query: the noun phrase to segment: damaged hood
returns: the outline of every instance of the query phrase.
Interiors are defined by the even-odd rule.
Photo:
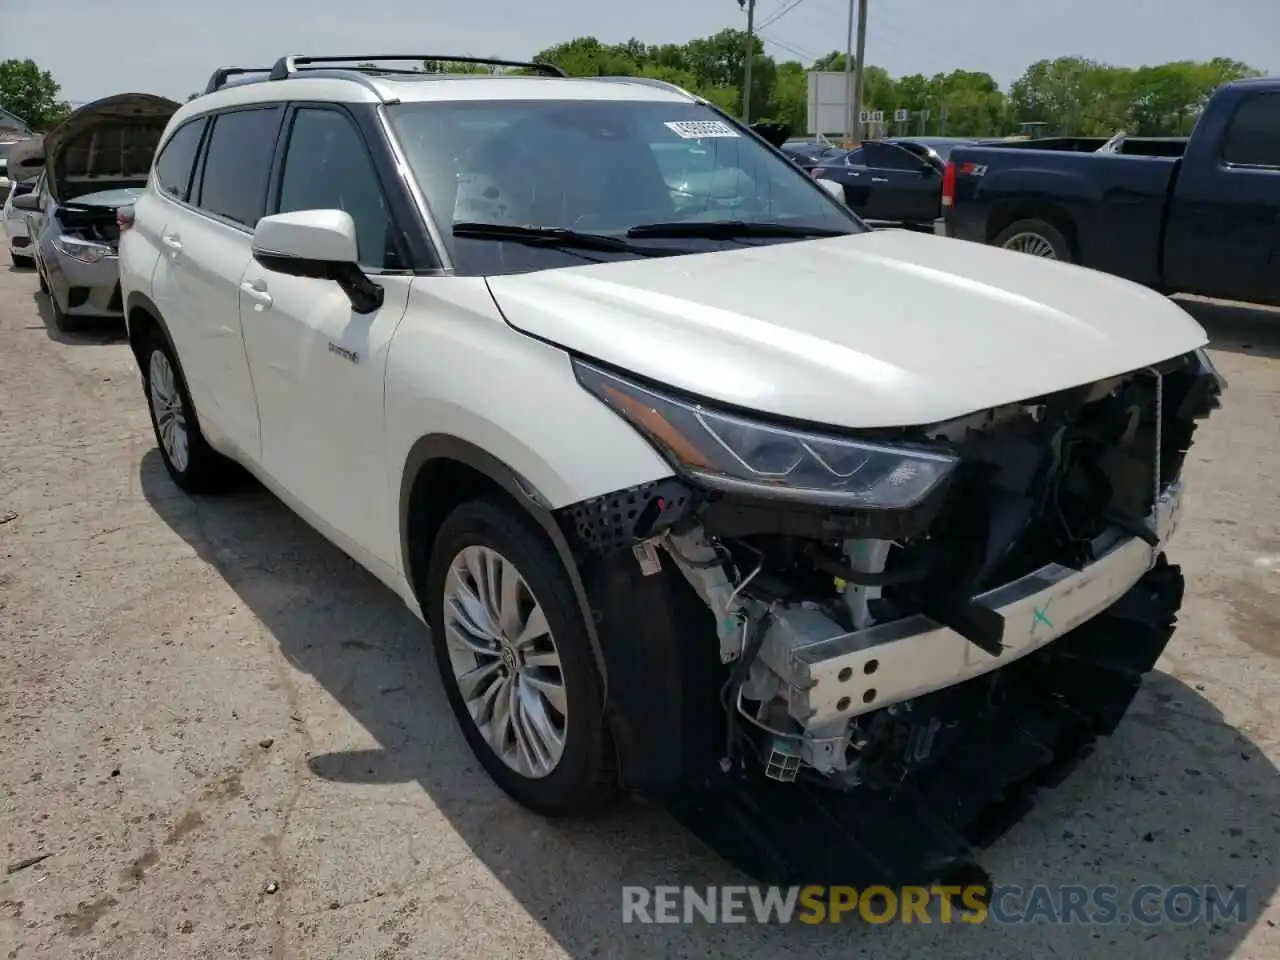
[[[787,418],[859,429],[928,424],[1129,372],[1205,345],[1207,334],[1185,311],[1164,296],[1107,274],[979,244],[899,230],[887,230],[834,238],[746,247],[710,254],[639,259],[489,278],[490,289],[508,322],[519,330],[650,380],[711,400]]]
[[[141,186],[147,181],[156,147],[170,118],[181,107],[176,101],[145,93],[124,93],[101,99],[77,109],[43,139],[44,171],[54,202],[62,202],[83,194],[132,185]]]

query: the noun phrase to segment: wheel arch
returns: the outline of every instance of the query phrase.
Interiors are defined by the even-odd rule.
[[[176,354],[176,347],[158,308],[150,298],[140,291],[133,291],[128,294],[125,306],[125,321],[129,345],[140,370],[144,370],[145,357],[143,353],[152,330],[159,330]]]
[[[438,530],[451,509],[483,490],[508,500],[538,525],[557,553],[570,579],[581,612],[596,663],[608,691],[605,661],[592,612],[573,552],[545,497],[515,469],[475,444],[453,435],[436,433],[420,437],[409,449],[401,476],[398,517],[402,563],[406,580],[425,620],[428,616],[423,589],[431,552]]]

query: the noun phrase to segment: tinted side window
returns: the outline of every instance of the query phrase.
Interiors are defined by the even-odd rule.
[[[1265,93],[1250,97],[1240,104],[1230,124],[1223,146],[1223,159],[1229,163],[1273,167],[1280,167],[1280,93]]]
[[[279,108],[273,107],[241,110],[219,115],[215,118],[206,151],[197,204],[203,209],[249,227],[255,226],[262,213],[278,125]]]
[[[208,118],[202,117],[183,124],[170,138],[159,154],[155,164],[156,185],[161,191],[185,202],[189,196],[192,174],[203,132]]]
[[[340,209],[350,214],[356,227],[360,263],[368,267],[393,269],[402,266],[396,251],[396,233],[386,200],[364,141],[349,118],[336,110],[303,107],[295,113],[282,171],[278,212],[323,209]]]
[[[922,161],[904,149],[893,144],[877,143],[869,143],[864,145],[867,165],[872,168],[907,171],[915,171],[920,169]]]

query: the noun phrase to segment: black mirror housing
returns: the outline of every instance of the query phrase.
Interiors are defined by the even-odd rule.
[[[354,312],[361,315],[372,313],[381,307],[385,299],[385,290],[366,275],[357,264],[286,256],[254,249],[253,257],[263,268],[273,272],[291,276],[336,282],[346,294]]]

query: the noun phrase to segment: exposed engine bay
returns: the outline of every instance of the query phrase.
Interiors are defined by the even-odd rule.
[[[1182,593],[1182,575],[1164,559],[1163,547],[1178,519],[1182,465],[1198,420],[1216,407],[1223,384],[1200,350],[1154,367],[928,427],[875,431],[871,440],[945,450],[961,463],[925,501],[902,511],[835,509],[712,490],[682,477],[571,507],[559,520],[572,542],[599,628],[624,783],[666,798],[673,812],[721,854],[764,882],[910,882],[963,863],[996,821],[1017,818],[1029,789],[1062,774],[1097,736],[1111,732],[1169,639]],[[800,844],[795,837],[806,818],[823,836]]]
[[[117,221],[116,206],[99,206],[83,204],[72,201],[59,206],[57,216],[62,229],[62,234],[85,242],[107,246],[114,254],[118,247],[120,232]]]

